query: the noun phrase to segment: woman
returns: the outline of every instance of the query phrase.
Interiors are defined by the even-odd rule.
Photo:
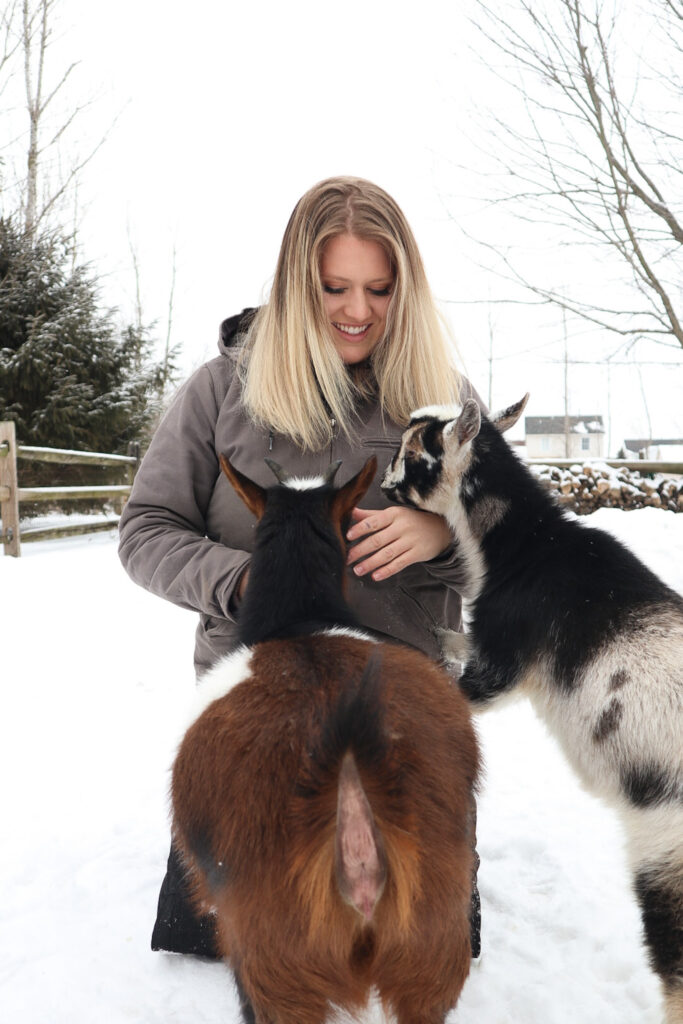
[[[362,626],[383,638],[404,641],[439,659],[437,628],[461,628],[457,560],[446,521],[429,513],[388,505],[379,488],[382,472],[414,408],[435,403],[459,402],[474,392],[452,363],[413,235],[399,207],[384,191],[362,178],[330,178],[313,187],[298,203],[285,230],[269,302],[258,310],[248,310],[222,323],[218,357],[201,367],[179,391],[146,453],[120,523],[120,557],[134,581],[168,600],[199,612],[194,663],[198,676],[236,645],[236,615],[248,578],[254,521],[219,469],[218,453],[265,487],[274,483],[264,458],[268,455],[297,476],[318,475],[331,461],[342,459],[341,478],[350,478],[374,452],[381,468],[365,499],[368,509],[354,511],[350,531],[348,599]],[[195,920],[184,896],[181,871],[172,852],[161,896],[152,948],[212,954],[212,919]]]

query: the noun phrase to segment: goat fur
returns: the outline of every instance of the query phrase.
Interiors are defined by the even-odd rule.
[[[328,480],[262,489],[224,460],[222,469],[259,520],[248,586],[240,613],[243,646],[215,666],[202,681],[206,701],[183,738],[172,771],[174,835],[195,890],[198,910],[215,909],[219,947],[235,974],[245,1024],[322,1024],[335,1006],[359,1014],[374,991],[400,1024],[441,1024],[457,1000],[470,967],[470,901],[474,868],[472,804],[480,757],[466,701],[444,673],[420,652],[396,644],[380,643],[360,631],[342,597],[345,560],[343,529],[352,507],[360,500],[376,469],[374,460],[337,492]]]
[[[383,480],[383,490],[394,500],[444,515],[452,527],[466,577],[472,624],[466,639],[454,633],[448,646],[466,665],[459,684],[474,706],[485,707],[512,693],[525,693],[561,746],[586,788],[615,806],[625,826],[631,866],[651,963],[662,980],[668,1024],[683,1023],[683,598],[668,587],[627,548],[609,534],[568,518],[501,436],[522,413],[527,398],[488,419],[471,400],[461,408],[435,407],[416,411]]]

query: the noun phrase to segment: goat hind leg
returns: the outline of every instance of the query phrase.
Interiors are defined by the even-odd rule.
[[[398,1006],[394,1006],[397,1024],[445,1024],[447,1015],[440,1009],[435,1010],[428,1008],[416,1009],[411,1003],[405,1003]]]
[[[233,971],[240,1004],[242,1024],[323,1024],[327,1018],[328,1002],[304,991],[298,993],[298,1007],[291,993],[283,994],[283,999],[277,999],[273,995],[252,1001],[247,992],[239,972]]]
[[[665,1024],[683,1024],[683,873],[679,873],[677,880],[658,869],[659,865],[650,865],[641,869],[636,876],[636,888],[651,965],[662,981],[665,1012]]]
[[[640,908],[651,965],[662,981],[666,1024],[683,1024],[683,863],[672,864],[670,860],[641,864],[635,874],[635,889]]]
[[[254,1008],[244,987],[239,971],[235,969],[233,973],[235,984],[239,998],[241,1014],[243,1024],[257,1024],[257,1020]]]

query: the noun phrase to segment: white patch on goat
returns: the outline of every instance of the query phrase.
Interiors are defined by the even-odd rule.
[[[434,420],[445,423],[458,419],[462,412],[462,406],[455,404],[449,405],[438,405],[426,406],[411,412],[410,417],[411,422],[427,419]]]
[[[411,419],[431,418],[447,425],[443,433],[444,452],[441,458],[442,467],[438,482],[431,492],[423,498],[414,487],[408,488],[406,496],[418,507],[442,516],[446,519],[455,536],[465,578],[458,589],[466,602],[475,600],[480,590],[485,573],[485,564],[476,535],[469,522],[460,498],[461,481],[473,461],[471,443],[459,444],[450,427],[461,413],[458,406],[435,406],[425,408],[413,413]],[[408,446],[419,432],[419,428],[409,429],[403,435],[400,451],[394,463],[396,469],[388,468],[384,476],[383,487],[400,487],[411,474],[406,468],[405,454]],[[439,461],[424,450],[418,441],[419,458],[432,464]]]
[[[334,1004],[330,1004],[331,1014],[327,1016],[325,1024],[396,1024],[396,1016],[391,1012],[385,1014],[377,988],[373,987],[365,1007],[360,1010],[360,1017],[356,1012],[346,1011]]]
[[[389,488],[401,486],[405,478],[405,459],[404,457],[406,445],[405,437],[401,443],[399,454],[387,467],[384,473],[381,484],[382,488]]]
[[[284,486],[291,489],[300,491],[317,489],[325,485],[325,479],[321,476],[307,478],[299,477],[292,477],[284,481]]]
[[[210,704],[226,695],[239,683],[250,677],[251,673],[251,668],[250,664],[253,648],[242,645],[229,654],[223,657],[203,675],[199,681],[195,697],[190,708],[188,726],[198,719],[203,712]]]
[[[365,641],[372,643],[378,643],[378,640],[361,630],[350,627],[334,626],[318,631],[313,635],[337,636],[348,637]]]
[[[634,872],[647,864],[658,865],[660,874],[665,878],[668,872],[680,876],[683,871],[683,807],[665,804],[650,808],[623,808],[621,814],[628,840],[628,854],[630,866]]]
[[[474,601],[479,594],[486,572],[485,561],[477,538],[462,503],[460,493],[460,481],[471,463],[472,453],[470,444],[454,449],[449,446],[444,453],[441,476],[437,489],[442,496],[436,507],[430,499],[428,507],[444,515],[455,536],[467,579],[459,588],[464,600]]]
[[[563,691],[552,678],[550,665],[539,673],[538,683],[527,692],[537,712],[560,743],[568,760],[586,787],[622,811],[630,805],[623,790],[622,775],[629,770],[652,764],[659,766],[673,778],[683,779],[683,747],[680,730],[680,694],[683,678],[680,652],[683,645],[683,622],[678,614],[667,609],[645,613],[639,624],[606,641],[600,651],[582,670],[578,681],[570,692]],[[614,716],[611,726],[600,735],[601,719],[605,714]]]

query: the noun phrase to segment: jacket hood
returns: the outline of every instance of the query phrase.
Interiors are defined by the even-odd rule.
[[[258,309],[253,307],[244,308],[241,313],[225,319],[220,326],[218,343],[218,347],[221,354],[226,355],[239,343],[238,338],[246,333]]]

